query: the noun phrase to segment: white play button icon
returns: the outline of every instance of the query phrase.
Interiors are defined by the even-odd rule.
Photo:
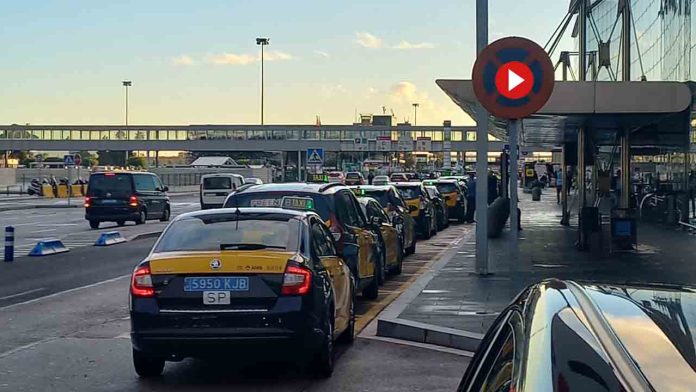
[[[508,69],[508,91],[511,91],[521,84],[525,81],[525,79],[521,77],[510,69]]]

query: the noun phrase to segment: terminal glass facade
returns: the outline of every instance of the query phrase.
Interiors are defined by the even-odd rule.
[[[691,71],[694,61],[692,54],[692,46],[695,41],[692,36],[693,28],[691,14],[691,0],[630,0],[632,14],[631,27],[630,80],[640,80],[643,75],[647,81],[686,81],[692,78]],[[596,80],[622,80],[622,16],[619,9],[620,0],[593,0],[590,6],[587,23],[587,48],[593,57],[599,50],[599,42],[609,42],[609,52],[610,66],[598,68]],[[592,69],[589,70],[588,79],[592,79]]]

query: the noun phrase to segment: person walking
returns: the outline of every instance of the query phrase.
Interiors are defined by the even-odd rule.
[[[375,176],[373,172],[371,170],[368,175],[368,184],[371,185],[373,184],[373,180]]]
[[[468,223],[473,223],[474,219],[476,207],[476,179],[473,173],[469,173],[469,178],[467,182],[467,186],[468,190],[467,195],[467,210],[465,222]]]
[[[563,182],[563,177],[562,170],[560,169],[556,171],[555,176],[555,182],[557,197],[557,204],[561,204],[561,197]]]

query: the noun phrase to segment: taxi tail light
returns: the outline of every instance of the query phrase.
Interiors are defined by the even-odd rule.
[[[131,283],[131,295],[139,297],[154,297],[155,292],[154,287],[152,283],[151,271],[149,265],[147,265],[137,267],[133,273]]]
[[[131,196],[129,200],[129,205],[132,207],[137,207],[138,205],[138,200],[137,196]]]
[[[84,207],[87,208],[91,207],[91,197],[85,197],[84,200]]]
[[[292,263],[288,263],[284,272],[283,281],[281,288],[281,295],[305,295],[310,291],[312,278],[311,272],[308,268]]]

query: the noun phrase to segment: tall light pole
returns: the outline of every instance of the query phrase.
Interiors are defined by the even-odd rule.
[[[125,88],[125,125],[128,126],[128,91],[130,86],[132,86],[132,81],[123,81],[122,84]]]
[[[124,86],[125,90],[125,125],[127,128],[128,124],[128,107],[129,105],[128,98],[129,87],[132,86],[132,81],[122,81],[122,85]],[[128,166],[128,154],[129,156],[128,150],[125,150],[125,159],[124,166]],[[128,130],[124,131],[127,135]]]
[[[269,45],[270,41],[269,38],[256,38],[256,44],[261,46],[261,125],[264,125],[264,46]]]
[[[419,106],[419,103],[413,103],[412,105],[414,108],[414,126],[418,125],[417,124],[417,110]]]

